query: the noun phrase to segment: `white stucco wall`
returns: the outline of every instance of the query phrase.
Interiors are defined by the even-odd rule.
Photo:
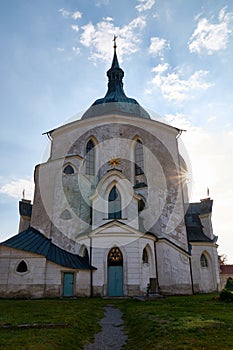
[[[199,292],[204,293],[216,291],[220,290],[220,283],[219,268],[217,254],[217,246],[213,244],[208,244],[192,243],[192,270],[194,287],[194,291],[198,293]],[[200,261],[201,256],[204,253],[208,263],[208,267],[202,267]]]
[[[90,296],[90,270],[75,270],[61,266],[46,260],[43,256],[3,246],[0,246],[0,297],[18,298],[22,297],[31,298],[54,297],[61,297],[63,294],[63,285],[62,274],[65,272],[70,272],[74,273],[74,279],[75,283],[74,288],[74,295],[79,296]],[[21,273],[16,271],[18,264],[23,260],[27,265],[28,271]]]
[[[189,259],[188,254],[177,249],[166,241],[160,241],[156,243],[157,262],[158,268],[158,281],[160,289],[163,294],[192,294],[192,290],[190,270]]]

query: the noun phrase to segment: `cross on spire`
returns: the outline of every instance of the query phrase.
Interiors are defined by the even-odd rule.
[[[115,34],[113,40],[114,42],[114,46],[113,46],[116,51],[117,46],[116,43],[117,36]]]

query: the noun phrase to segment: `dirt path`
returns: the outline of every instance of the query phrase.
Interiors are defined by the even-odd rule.
[[[105,316],[99,322],[102,327],[102,331],[95,335],[95,342],[92,344],[85,345],[84,350],[109,350],[107,349],[116,350],[120,350],[127,340],[127,335],[124,334],[124,324],[121,311],[117,308],[115,308],[111,305],[109,305],[104,308],[105,310]]]

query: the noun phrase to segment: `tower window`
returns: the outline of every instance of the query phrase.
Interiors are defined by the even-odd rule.
[[[143,249],[142,259],[143,263],[148,263],[149,259],[148,261],[148,254],[146,248]]]
[[[95,171],[95,155],[94,144],[92,140],[89,140],[86,146],[86,174],[89,175],[94,175]]]
[[[204,268],[208,267],[208,262],[206,257],[203,253],[200,258],[200,263],[201,267],[205,267]]]
[[[63,172],[64,174],[69,175],[74,174],[74,168],[70,165],[68,165],[64,167]]]
[[[111,219],[120,219],[121,217],[121,197],[119,192],[115,185],[114,185],[109,194],[108,201],[108,218]]]
[[[140,199],[138,202],[138,212],[139,212],[143,211],[145,207],[145,203],[143,199]]]
[[[23,259],[17,266],[16,271],[20,273],[24,273],[28,271],[28,268],[26,263]]]
[[[139,140],[137,140],[135,148],[135,173],[136,177],[138,175],[144,174],[144,164],[143,147],[142,142]]]
[[[84,259],[88,262],[89,262],[89,256],[87,248],[85,247],[83,255]]]

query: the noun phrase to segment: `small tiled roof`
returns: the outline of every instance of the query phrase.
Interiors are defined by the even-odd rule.
[[[45,257],[49,260],[59,265],[67,267],[74,269],[90,269],[92,268],[85,258],[75,254],[66,251],[55,245],[51,240],[45,237],[42,233],[31,227],[26,230],[20,233],[1,243],[1,245],[41,255]]]
[[[190,214],[197,214],[199,215],[208,214],[212,212],[213,200],[212,200],[208,198],[207,199],[201,200],[201,202],[190,203],[188,204],[187,213]]]
[[[204,234],[203,227],[201,223],[201,221],[198,214],[193,214],[187,211],[186,215],[185,216],[185,220],[188,237],[188,241],[191,242],[213,242],[213,240],[212,240]]]
[[[233,275],[233,265],[220,265],[220,274],[229,274]]]

